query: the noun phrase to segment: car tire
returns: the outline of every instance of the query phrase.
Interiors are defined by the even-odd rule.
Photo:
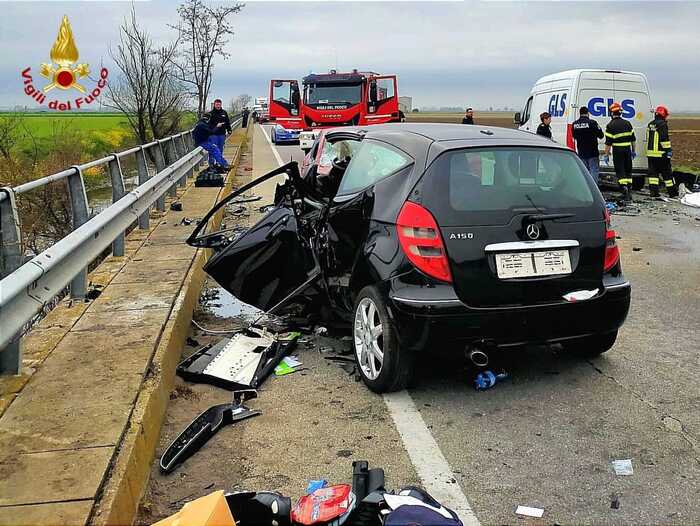
[[[585,337],[572,342],[566,346],[567,349],[581,356],[588,357],[596,357],[606,352],[614,346],[618,334],[617,330],[611,332]]]
[[[356,297],[352,328],[353,348],[357,369],[367,387],[376,393],[392,392],[404,389],[410,381],[413,372],[414,354],[410,350],[400,347],[395,323],[390,317],[384,300],[375,287],[369,286],[362,289]],[[381,361],[377,353],[377,349],[381,354]],[[371,349],[370,353],[364,350]]]

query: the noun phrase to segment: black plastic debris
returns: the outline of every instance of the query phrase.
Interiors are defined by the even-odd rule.
[[[173,202],[172,204],[171,202],[170,209],[172,211],[182,211],[183,209],[182,203],[180,202]]]
[[[208,169],[199,173],[195,181],[195,187],[224,187],[224,174],[219,173],[212,169]]]
[[[262,414],[260,411],[250,409],[243,405],[245,401],[256,398],[258,393],[254,390],[241,390],[233,392],[233,403],[214,405],[202,413],[190,423],[186,429],[170,444],[160,459],[160,470],[164,473],[170,473],[180,464],[195,453],[224,426],[229,425]]]
[[[177,368],[177,374],[186,380],[198,383],[207,383],[228,389],[253,388],[259,387],[281,361],[295,346],[299,333],[290,333],[283,339],[255,326],[235,333],[231,338],[225,338],[216,344],[203,347],[181,362]]]

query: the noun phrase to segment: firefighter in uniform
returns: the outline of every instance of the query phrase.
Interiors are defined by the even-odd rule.
[[[614,102],[609,109],[613,119],[607,124],[605,132],[605,148],[604,163],[609,164],[609,155],[612,148],[612,153],[614,168],[618,183],[621,187],[624,201],[632,201],[631,188],[633,182],[632,175],[632,164],[633,160],[636,156],[635,147],[636,138],[631,123],[621,117],[622,111],[620,104]]]
[[[647,125],[646,149],[646,153],[648,160],[648,177],[651,197],[656,197],[660,196],[659,187],[660,182],[663,182],[670,197],[676,197],[679,193],[673,177],[671,163],[672,151],[668,127],[667,118],[669,114],[668,109],[664,106],[658,106],[655,110],[655,118]]]

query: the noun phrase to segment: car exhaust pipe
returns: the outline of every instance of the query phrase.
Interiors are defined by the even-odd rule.
[[[486,367],[489,362],[489,358],[486,352],[480,349],[476,348],[469,351],[468,353],[468,357],[476,367]]]

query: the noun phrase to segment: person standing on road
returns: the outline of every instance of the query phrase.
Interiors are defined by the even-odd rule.
[[[218,147],[212,140],[215,133],[210,124],[211,115],[206,112],[195,126],[192,132],[193,139],[196,147],[200,146],[206,150],[209,154],[209,167],[212,168],[219,166],[224,170],[230,169],[227,161],[223,156],[221,151]],[[223,127],[224,123],[220,122],[214,128]]]
[[[595,182],[599,183],[599,158],[598,139],[604,138],[604,133],[596,121],[589,118],[589,111],[586,106],[582,106],[579,111],[580,116],[578,120],[574,121],[572,125],[573,137],[576,142],[577,152],[579,156],[588,169]]]
[[[661,105],[655,109],[655,118],[647,125],[647,140],[646,153],[648,160],[648,175],[651,197],[660,197],[659,186],[662,180],[670,197],[677,197],[678,193],[678,189],[673,176],[671,163],[672,151],[667,120],[669,114],[668,110],[665,106]]]
[[[212,141],[218,148],[221,153],[223,153],[225,144],[226,134],[230,134],[232,132],[230,120],[227,112],[222,107],[222,103],[221,99],[216,99],[214,102],[214,107],[210,114],[210,126],[213,130]]]
[[[242,128],[247,128],[247,126],[249,118],[249,109],[245,106],[242,113]],[[258,116],[256,112],[254,112],[254,116]]]
[[[472,125],[474,124],[473,115],[473,110],[471,107],[466,109],[465,115],[463,119],[462,120],[462,124],[467,124]]]
[[[540,116],[541,122],[537,129],[536,134],[552,139],[552,133],[550,125],[551,123],[551,115],[547,112],[543,112]]]
[[[605,144],[605,148],[604,163],[609,164],[611,148],[612,149],[613,161],[616,176],[623,193],[623,200],[628,202],[632,201],[631,187],[633,182],[632,175],[632,166],[633,160],[636,156],[635,148],[636,138],[632,126],[630,122],[622,118],[622,109],[619,103],[614,102],[609,109],[613,119],[606,125],[605,135],[606,139]]]

